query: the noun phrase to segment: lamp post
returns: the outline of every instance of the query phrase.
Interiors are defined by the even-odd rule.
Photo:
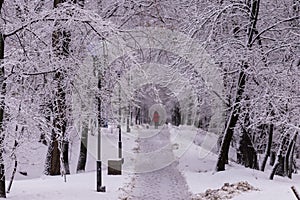
[[[98,128],[97,149],[96,171],[96,191],[99,192],[106,192],[106,187],[102,185],[102,170],[101,151],[101,99],[99,95],[97,98],[98,108],[98,114],[97,118],[98,122]],[[101,87],[101,80],[102,76],[101,75],[101,71],[99,68],[98,64],[97,55],[95,54],[95,50],[92,46],[88,46],[88,50],[91,54],[93,59],[93,65],[94,69],[98,72],[98,88],[99,94],[100,96]]]
[[[131,130],[130,131],[130,126],[131,110],[131,71],[129,68],[130,72],[129,70],[128,83],[128,88],[129,92],[128,90],[129,94],[128,102],[127,113],[127,132],[128,134]]]
[[[118,148],[118,156],[122,161],[123,163],[122,153],[122,144],[121,129],[121,81],[120,77],[121,73],[120,71],[117,71],[118,79],[119,89],[118,94],[119,92],[118,96],[119,106],[119,122],[118,127],[119,133]]]
[[[130,116],[131,118],[130,113],[130,108],[131,110],[130,105],[128,105],[127,114],[127,132],[128,134],[131,130],[130,129]]]
[[[98,130],[98,157],[96,162],[97,172],[97,187],[96,185],[97,192],[106,192],[106,187],[102,185],[102,169],[101,152],[101,130]],[[99,128],[100,129],[101,129],[100,125]]]
[[[102,169],[101,152],[101,116],[101,100],[99,96],[98,99],[98,135],[98,146],[97,159],[96,163],[97,171],[97,187],[96,185],[97,192],[106,192],[106,187],[102,185]],[[101,76],[99,72],[98,82],[98,86],[99,92],[101,89]]]

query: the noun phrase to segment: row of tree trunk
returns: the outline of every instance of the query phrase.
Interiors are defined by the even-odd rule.
[[[240,120],[241,110],[240,106],[242,101],[247,99],[244,94],[245,88],[247,84],[247,74],[244,72],[247,70],[248,66],[247,62],[242,62],[240,66],[241,66],[236,87],[236,91],[235,98],[232,103],[230,113],[227,118],[226,126],[224,129],[222,141],[220,147],[218,161],[217,159],[216,171],[221,171],[225,170],[225,166],[228,162],[228,153],[235,129]],[[263,159],[260,168],[258,161],[257,150],[254,145],[251,136],[251,130],[246,128],[250,126],[249,120],[249,116],[244,116],[244,121],[241,128],[241,135],[237,150],[237,162],[247,167],[264,171],[265,169],[268,158],[271,158],[271,152],[273,141],[274,124],[267,125],[267,142]],[[275,174],[291,177],[294,168],[293,157],[297,134],[290,138],[289,138],[285,132],[283,135],[275,162],[271,162],[273,165],[273,169],[269,179],[273,179]],[[251,10],[249,14],[249,22],[247,36],[247,47],[250,51],[253,44],[253,38],[258,33],[256,26],[258,19],[260,0],[247,1]],[[259,46],[262,46],[261,38],[257,36],[257,41]],[[266,59],[262,61],[267,65]],[[247,105],[245,105],[247,109]]]
[[[240,65],[240,71],[238,77],[238,81],[236,87],[236,91],[235,98],[232,103],[231,110],[226,122],[226,126],[224,130],[223,137],[220,148],[216,167],[216,171],[225,171],[225,166],[228,162],[228,156],[230,145],[234,132],[234,130],[238,122],[240,115],[241,107],[240,109],[241,102],[244,97],[243,95],[247,81],[247,74],[245,73],[249,66],[247,62],[243,61]],[[252,45],[252,41],[255,33],[256,33],[256,26],[258,19],[260,0],[253,0],[250,7],[251,11],[249,14],[249,20],[250,22],[248,26],[247,39],[247,45],[246,43],[247,48],[251,49]],[[244,135],[243,141],[247,142]]]

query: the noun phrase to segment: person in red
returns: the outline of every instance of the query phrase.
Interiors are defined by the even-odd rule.
[[[153,116],[153,120],[155,128],[157,129],[159,124],[159,119],[160,117],[158,112],[156,111],[155,111]]]

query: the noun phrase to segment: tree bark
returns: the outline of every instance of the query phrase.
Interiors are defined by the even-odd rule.
[[[292,179],[292,174],[293,172],[297,173],[293,170],[296,169],[296,164],[294,162],[294,154],[296,143],[297,142],[293,142],[292,147],[292,151],[290,156],[289,157],[289,162],[288,160],[290,168],[290,169],[287,175],[288,177],[288,178]]]
[[[258,169],[258,165],[257,152],[255,148],[254,147],[251,137],[251,130],[250,128],[246,128],[250,126],[250,118],[249,113],[246,113],[243,124],[241,124],[242,132],[242,134],[239,143],[239,147],[237,153],[238,162],[246,167],[248,167],[254,169]],[[249,100],[248,96],[247,98],[246,96],[246,100]],[[250,105],[245,105],[248,106]]]
[[[272,180],[273,180],[275,175],[277,171],[280,166],[281,163],[282,165],[283,157],[283,153],[287,138],[286,139],[286,135],[284,135],[279,148],[276,160],[271,173],[269,179]]]
[[[272,142],[273,140],[273,135],[274,125],[272,124],[269,125],[269,130],[268,141],[265,152],[264,158],[262,162],[262,164],[260,170],[263,171],[265,170],[265,165],[266,167],[267,160],[271,153]]]
[[[293,153],[296,140],[297,136],[297,133],[295,133],[293,137],[291,139],[289,143],[285,159],[285,169],[284,167],[285,175],[286,175],[290,178],[292,177],[293,167]]]
[[[13,150],[13,156],[15,161],[13,162],[15,163],[12,174],[8,187],[7,192],[8,193],[10,192],[12,185],[15,175],[15,174],[17,170],[18,163],[17,158],[15,154],[15,151],[18,145],[18,142],[15,140],[14,146],[12,152]]]
[[[179,126],[181,121],[181,115],[180,110],[179,103],[176,103],[174,106],[172,116],[172,124],[176,126]]]
[[[136,125],[140,125],[141,123],[141,109],[140,108],[136,108],[136,112],[135,123]]]
[[[85,121],[83,124],[82,131],[81,139],[80,150],[79,158],[77,166],[77,173],[85,171],[87,156],[87,149],[88,133],[88,125]]]
[[[238,162],[246,167],[248,167],[254,169],[258,169],[258,164],[257,153],[253,146],[253,144],[247,132],[245,131],[243,131],[242,136],[240,143],[239,150]]]
[[[4,67],[2,64],[2,62],[4,58],[4,44],[5,46],[3,34],[4,33],[0,32],[0,82],[1,96],[2,96],[0,100],[0,198],[6,198],[5,183],[5,170],[3,156],[4,149],[3,148],[3,144],[5,136],[4,135],[3,131],[4,111],[5,104],[4,100],[5,94],[5,90],[6,86],[4,80]],[[2,7],[4,0],[0,0],[0,15],[1,13]]]
[[[55,133],[52,133],[52,138],[48,148],[47,158],[46,161],[46,165],[45,174],[48,175],[60,175],[60,152],[58,146],[58,141],[55,137]]]

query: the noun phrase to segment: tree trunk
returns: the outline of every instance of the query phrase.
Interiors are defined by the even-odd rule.
[[[62,82],[63,76],[60,71],[55,74],[55,80],[57,84],[57,90],[55,93],[55,99],[53,107],[53,127],[51,139],[48,150],[47,160],[46,167],[46,174],[51,175],[61,175],[60,167],[61,168],[60,162],[62,161],[63,165],[63,172],[69,175],[68,152],[68,142],[65,135],[66,133],[67,120],[66,117],[66,111],[67,107],[66,102],[66,95],[65,90],[62,86]]]
[[[229,120],[227,120],[226,128],[225,128],[221,145],[217,162],[216,171],[224,171],[225,169],[225,165],[228,160],[228,154],[230,145],[234,131],[234,129],[239,118],[240,110],[240,105],[239,105],[242,99],[242,96],[244,92],[244,88],[246,84],[246,76],[245,71],[248,67],[248,63],[242,63],[242,66],[239,74],[235,100],[233,103],[233,107],[229,116]],[[248,31],[247,35],[248,37],[247,44],[248,48],[251,48],[252,44],[253,37],[256,29],[256,25],[258,18],[260,0],[253,0],[252,3],[251,7],[250,20],[250,28],[249,26]]]
[[[292,177],[293,167],[293,153],[296,140],[297,136],[297,133],[295,133],[293,137],[291,139],[289,143],[285,159],[285,166],[284,170],[285,174],[286,175],[290,178]]]
[[[67,118],[66,113],[68,106],[67,107],[66,96],[66,89],[63,85],[64,79],[65,78],[63,73],[59,72],[58,71],[55,75],[55,79],[57,82],[57,90],[55,95],[54,108],[54,115],[53,126],[57,132],[56,134],[60,137],[55,139],[59,139],[59,141],[57,141],[61,148],[58,149],[58,154],[62,153],[61,154],[60,157],[60,161],[63,166],[61,166],[63,171],[62,172],[66,174],[70,173],[69,169],[68,156],[68,140],[66,135],[67,123]],[[59,146],[55,146],[55,148],[58,148]]]
[[[176,126],[179,126],[181,121],[181,116],[180,109],[179,105],[180,107],[179,103],[176,103],[174,106],[172,116],[172,124]]]
[[[288,178],[292,179],[292,174],[293,172],[297,173],[295,169],[296,169],[296,164],[294,162],[294,152],[296,144],[296,143],[295,141],[292,145],[292,151],[290,157],[289,155],[289,160],[288,160],[290,168],[290,170],[289,170],[287,175],[288,177]]]
[[[69,142],[68,140],[64,140],[61,144],[62,144],[62,152],[61,163],[63,163],[64,176],[66,174],[70,174],[69,161]]]
[[[243,131],[242,137],[240,141],[240,145],[238,149],[239,154],[238,158],[239,156],[238,162],[246,167],[248,167],[254,169],[258,169],[258,166],[257,153],[249,136],[247,132],[245,131]]]
[[[141,108],[136,108],[136,112],[135,123],[136,125],[140,125],[141,123]]]
[[[52,138],[48,148],[47,158],[46,161],[46,165],[45,174],[48,175],[60,175],[60,152],[58,146],[58,141],[54,133],[52,133]]]
[[[268,141],[265,152],[264,158],[262,162],[262,164],[260,170],[263,171],[265,170],[265,165],[266,167],[267,160],[271,153],[271,150],[273,138],[273,133],[274,125],[272,124],[269,125],[269,130]]]
[[[17,170],[18,163],[17,158],[15,154],[15,151],[18,145],[18,143],[15,139],[13,150],[12,149],[13,155],[11,156],[13,156],[15,161],[14,162],[15,165],[14,166],[11,178],[8,186],[7,193],[9,193],[11,189],[12,185],[15,175],[15,174]],[[16,130],[17,128],[19,126],[16,126]]]
[[[6,86],[4,80],[4,66],[2,65],[2,61],[4,58],[4,38],[2,33],[0,32],[0,78],[0,82],[1,96],[2,96],[0,100],[0,198],[6,198],[5,183],[5,170],[3,156],[3,150],[4,152],[3,145],[4,139],[5,137],[3,131],[3,126],[2,128],[4,117],[4,109],[5,105],[4,104],[5,90]],[[0,15],[1,13],[2,6],[4,1],[2,0],[0,0]]]
[[[87,156],[87,149],[88,133],[88,125],[85,121],[83,124],[82,131],[81,139],[80,150],[79,158],[77,168],[77,173],[85,171]]]
[[[66,114],[68,107],[66,100],[66,89],[64,85],[65,77],[64,70],[58,70],[54,76],[54,80],[57,85],[56,86],[55,96],[53,108],[53,125],[54,129],[52,133],[51,141],[49,146],[48,153],[47,157],[46,174],[53,175],[58,175],[62,172],[59,172],[62,166],[63,173],[68,174],[70,173],[69,169],[68,154],[69,145],[68,144],[68,140],[66,136],[67,122],[67,114]],[[52,46],[54,50],[55,55],[61,59],[65,58],[69,56],[69,47],[71,40],[71,35],[70,31],[58,29],[53,31],[52,38]],[[66,0],[54,0],[54,8],[57,8],[60,3],[66,2]],[[62,162],[63,167],[62,165],[58,162]],[[74,0],[73,3],[77,2]]]
[[[285,134],[282,139],[281,144],[278,151],[277,158],[274,165],[271,173],[269,179],[273,180],[274,177],[276,173],[279,173],[277,172],[281,170],[278,170],[282,164],[283,160],[283,153],[286,141],[287,139]]]
[[[241,125],[242,131],[241,140],[240,138],[238,152],[237,156],[239,159],[238,158],[238,163],[250,168],[254,169],[258,169],[258,164],[257,153],[256,148],[255,150],[251,137],[250,139],[251,130],[250,128],[246,128],[250,126],[250,118],[249,113],[246,113],[243,124]],[[246,96],[246,100],[249,100],[248,96],[247,98]]]
[[[242,69],[239,75],[239,79],[237,88],[236,97],[233,108],[229,117],[226,128],[225,129],[223,139],[221,145],[217,162],[216,171],[224,171],[225,169],[225,164],[227,164],[228,160],[228,154],[230,145],[235,127],[239,118],[240,108],[239,104],[242,98],[242,96],[246,82],[246,76],[243,70],[244,69]]]
[[[269,161],[270,166],[274,166],[276,158],[276,152],[275,151],[271,151],[270,158],[270,163]]]

